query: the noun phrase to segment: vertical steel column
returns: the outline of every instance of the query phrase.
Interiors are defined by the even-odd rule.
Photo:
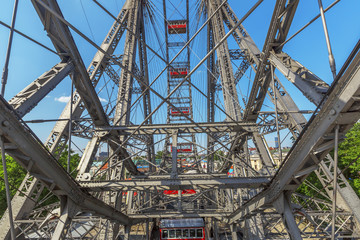
[[[70,108],[70,115],[68,127],[69,126],[68,132],[69,130],[68,137],[69,140],[68,145],[68,151],[67,168],[67,172],[71,173],[70,172],[70,168],[71,152],[71,145],[72,129],[72,125],[73,101],[73,93],[74,89],[73,78],[71,78],[71,96],[70,103],[71,101]],[[75,74],[77,73],[72,73]]]
[[[14,240],[15,240],[15,232],[13,218],[12,209],[10,192],[8,178],[6,163],[5,149],[4,144],[4,137],[2,136],[0,136],[0,138],[2,161],[4,176],[5,187],[6,193],[6,198],[8,209],[9,218],[11,235],[11,239]]]
[[[178,175],[177,170],[177,131],[174,131],[172,135],[172,147],[171,145],[172,153],[172,165],[171,178],[177,178]]]
[[[17,12],[18,2],[18,0],[15,0],[13,12],[12,16],[12,20],[11,25],[7,50],[4,67],[2,77],[1,96],[4,96],[6,83],[7,83],[8,72],[8,68],[10,57],[10,56],[12,45],[13,36],[15,24]]]
[[[215,81],[214,77],[215,63],[215,55],[213,52],[209,57],[207,61],[207,96],[208,94],[207,103],[207,121],[210,122],[214,122],[215,116],[215,109],[214,105],[215,101]],[[210,173],[214,171],[214,142],[212,138],[208,135],[207,136],[207,146],[208,156],[207,163],[208,167],[207,172]],[[213,30],[212,25],[210,20],[207,27],[207,52],[209,52],[213,49],[214,45],[213,36]]]
[[[189,0],[186,0],[186,9],[187,29],[187,35],[186,42],[189,42],[190,38],[190,29],[189,4]],[[196,163],[197,162],[198,162],[198,157],[197,150],[196,139],[195,134],[192,134],[191,139],[192,137],[192,152]],[[190,112],[190,117],[193,121],[193,110],[192,93],[191,84],[189,84],[189,88]],[[190,45],[188,45],[187,48],[187,58],[188,70],[189,72],[191,68],[190,61]],[[191,77],[188,78],[189,83],[191,83]],[[200,164],[198,163],[198,168],[201,168],[201,162]]]
[[[212,224],[214,232],[214,240],[219,240],[219,232],[217,220],[214,218],[212,218],[212,220],[213,224]]]
[[[4,138],[0,135],[0,140],[2,159],[3,170],[4,174],[4,178],[6,194],[6,198],[8,209],[9,218],[10,226],[11,240],[15,240],[15,230],[14,226],[11,199],[7,170],[6,161],[4,142]],[[10,31],[8,44],[4,67],[2,77],[1,96],[4,97],[6,82],[7,84],[8,71],[8,67],[9,63],[12,44],[14,29],[16,19],[18,3],[18,0],[15,0],[14,6]]]
[[[139,25],[140,27],[138,43],[139,51],[140,70],[143,77],[143,81],[146,85],[139,83],[142,91],[145,92],[143,99],[144,114],[144,118],[147,118],[150,113],[152,112],[150,94],[150,90],[145,86],[150,84],[149,83],[148,62],[147,53],[146,42],[145,26],[144,21],[145,9],[144,7],[146,3],[142,0],[142,4],[141,2],[140,6]],[[147,144],[147,160],[155,165],[155,155],[154,140],[153,136],[149,136],[149,141]],[[156,168],[151,164],[149,164],[149,172],[154,172]],[[152,117],[151,116],[145,124],[152,124]]]
[[[126,227],[125,225],[125,229],[124,240],[130,240],[130,238],[131,226],[127,225]]]
[[[302,239],[302,237],[299,229],[295,220],[291,206],[291,192],[283,192],[279,197],[273,204],[277,211],[281,214],[283,221],[283,223],[290,237],[290,239],[294,240],[298,240]]]
[[[278,140],[278,144],[279,150],[278,148],[279,153],[279,157],[280,165],[282,162],[282,153],[281,144],[279,128],[278,119],[278,114],[277,97],[277,90],[275,86],[274,69],[273,65],[271,65],[271,74],[273,85],[274,102],[275,108],[275,113],[276,127]]]
[[[228,44],[226,39],[222,41],[223,38],[231,34],[231,32],[225,33],[224,21],[223,16],[221,12],[217,12],[212,20],[211,20],[213,28],[214,37],[214,41],[216,44],[220,44],[216,52],[218,61],[219,61],[221,81],[223,90],[223,96],[225,108],[227,113],[235,120],[239,120],[241,117],[241,111],[239,103],[238,98],[233,72],[233,68],[230,57]],[[220,4],[219,4],[218,0],[211,0],[207,2],[209,3],[208,15],[211,15]]]
[[[163,0],[163,10],[164,22],[164,26],[165,46],[166,46],[165,57],[166,63],[170,62],[169,61],[169,54],[168,47],[169,49],[168,42],[168,38],[167,19],[166,0]],[[167,162],[169,161],[168,157],[169,153],[170,140],[170,136],[168,135],[167,134],[164,145],[164,149],[162,157],[162,161],[161,168],[165,167]],[[170,116],[169,118],[170,107],[171,106],[167,105],[167,123],[170,123]],[[167,80],[169,81],[170,76],[169,69],[170,68],[167,68],[166,73]],[[171,93],[170,92],[170,86],[168,82],[167,87],[167,94]]]
[[[146,238],[145,236],[146,240],[150,240],[150,235],[152,235],[148,232],[150,231],[149,226],[149,219],[147,219],[146,222]]]
[[[233,240],[237,240],[237,229],[236,224],[230,224],[230,228],[232,239]]]
[[[327,47],[330,67],[333,75],[334,80],[336,77],[336,66],[334,57],[332,51],[329,36],[326,21],[322,4],[322,0],[318,0],[322,22],[323,27],[326,40]]]
[[[332,236],[331,234],[332,240],[336,239],[335,238],[335,234],[336,218],[336,206],[337,188],[338,168],[338,151],[339,125],[337,125],[335,129],[335,135],[334,158],[334,164],[333,168],[334,168],[333,188],[333,194],[332,198],[333,202],[332,207]]]
[[[64,239],[68,238],[66,236],[69,229],[69,226],[71,222],[71,220],[77,212],[78,211],[78,207],[72,202],[72,200],[67,197],[62,196],[60,197],[61,211],[61,215],[57,224],[56,228],[52,237],[52,240]]]

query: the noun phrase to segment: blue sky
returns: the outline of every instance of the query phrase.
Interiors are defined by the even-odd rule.
[[[43,73],[59,62],[59,57],[16,34],[15,33],[10,62],[8,82],[6,89],[5,97],[8,101],[16,94]],[[360,16],[357,12],[360,8],[360,0],[342,0],[326,14],[326,18],[337,67],[339,70],[353,47],[360,37]],[[284,46],[284,51],[308,68],[326,82],[331,84],[332,78],[328,62],[328,56],[326,48],[324,35],[320,19],[319,19]],[[59,4],[66,19],[96,43],[100,45],[112,24],[113,20],[102,11],[90,0],[61,0]],[[70,94],[70,79],[66,78],[30,113],[25,116],[24,120],[39,119],[57,119],[65,105],[66,99]],[[47,46],[53,49],[51,42],[47,37],[42,25],[30,1],[20,0],[16,29],[26,34]],[[266,36],[275,1],[271,0],[265,0],[260,6],[243,24],[261,51]],[[299,4],[289,35],[289,37],[320,12],[316,0],[302,0]],[[313,105],[306,100],[296,88],[277,73],[285,86],[301,109],[314,109]],[[88,65],[96,51],[91,45],[74,33],[74,37],[85,64]],[[228,0],[239,19],[256,1],[246,0]],[[200,58],[205,54],[205,34],[201,33],[199,38],[195,40],[193,47],[192,66],[196,64],[196,55]],[[3,68],[9,31],[6,27],[0,26],[0,67]],[[2,1],[0,12],[0,20],[10,25],[13,4],[13,0]],[[40,124],[34,124],[30,125],[42,140],[46,139],[54,123]],[[117,15],[125,0],[101,0],[102,4],[115,15]],[[205,87],[205,68],[201,68],[193,76],[193,80],[200,87]],[[194,107],[194,112],[199,110],[198,121],[203,121],[205,117],[202,108],[206,105],[199,105]],[[166,91],[163,80],[154,85],[161,92],[165,95]],[[204,102],[204,98],[195,92],[193,97],[196,104]],[[98,93],[105,105],[108,100],[104,90]],[[166,110],[162,109],[160,113],[156,115],[157,119],[164,119]],[[328,6],[333,1],[323,0],[324,7]],[[147,38],[151,41],[155,41],[154,32]],[[160,60],[154,59],[152,64],[157,65],[161,64]],[[135,115],[133,122],[138,122],[141,117]],[[155,6],[163,1],[157,0],[152,0]],[[85,141],[79,141],[80,148],[84,147]],[[217,121],[221,121],[223,117],[219,113]],[[159,50],[159,46],[154,43],[154,49]],[[158,104],[158,99],[154,101],[154,105]],[[153,76],[158,68],[154,67],[154,71]],[[221,95],[218,102],[221,104]],[[269,144],[274,145],[270,139]],[[190,0],[190,5],[195,2]]]

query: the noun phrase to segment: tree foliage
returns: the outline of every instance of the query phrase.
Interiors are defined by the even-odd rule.
[[[346,135],[346,139],[340,144],[339,149],[339,168],[345,170],[343,174],[355,191],[359,197],[360,195],[360,123],[357,123]]]
[[[6,155],[6,163],[11,195],[13,197],[16,193],[26,174],[26,170],[22,167],[10,156]],[[5,211],[7,207],[6,197],[5,184],[3,180],[4,176],[2,165],[1,164],[0,173],[1,178],[0,181],[0,218]],[[70,171],[72,176],[76,178],[76,169],[80,160],[80,155],[72,153],[70,163]],[[58,161],[62,167],[66,170],[68,154],[68,150],[62,151],[62,153]],[[44,205],[52,203],[58,201],[57,197],[53,196],[43,203]],[[40,199],[41,198],[47,195],[49,192],[46,188],[41,195]],[[1,160],[1,155],[0,158]]]
[[[338,165],[340,170],[343,170],[343,174],[360,198],[360,123],[356,123],[351,130],[347,133],[344,141],[339,145],[338,157]],[[297,192],[304,194],[308,196],[314,196],[320,198],[322,197],[318,192],[307,185],[303,184],[298,188]],[[322,189],[323,187],[315,173],[311,173],[306,179],[317,188]],[[331,152],[332,157],[334,152]]]
[[[19,187],[26,174],[26,170],[19,165],[12,157],[8,156],[6,156],[6,163],[8,176],[10,192],[11,192],[11,196],[14,196],[18,187]],[[2,216],[7,207],[6,194],[4,179],[4,174],[2,165],[1,163],[0,174],[1,178],[0,183],[0,216]],[[1,155],[0,158],[1,160]]]

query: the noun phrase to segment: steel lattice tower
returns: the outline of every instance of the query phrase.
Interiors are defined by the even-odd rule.
[[[206,236],[219,240],[222,232],[230,232],[233,239],[238,239],[241,234],[244,239],[275,239],[330,238],[333,223],[337,238],[360,238],[360,200],[337,165],[337,155],[330,154],[360,117],[360,43],[356,45],[341,69],[336,73],[331,56],[330,61],[334,77],[331,87],[307,68],[284,52],[284,46],[288,41],[290,29],[300,0],[276,0],[262,51],[242,24],[263,1],[258,1],[240,19],[226,0],[192,0],[176,1],[126,0],[117,16],[113,16],[102,4],[93,1],[115,21],[100,45],[95,43],[64,18],[61,8],[56,0],[31,0],[33,6],[61,61],[8,101],[0,96],[0,134],[4,145],[2,149],[29,172],[11,202],[17,239],[129,239],[135,228],[141,229],[145,239],[156,239],[159,220],[165,218],[204,218],[206,223]],[[23,118],[61,82],[68,77],[75,89],[46,141],[42,143]],[[72,137],[85,138],[88,142],[73,176],[58,163],[59,158],[72,142]],[[288,154],[278,153],[277,157],[270,150],[265,137],[274,133],[279,137],[282,130],[288,132],[295,141]],[[281,82],[287,80],[316,107],[308,120],[303,114],[310,112],[300,108]],[[97,50],[87,69],[76,41],[75,33]],[[11,224],[7,211],[1,219],[0,239],[11,239]],[[307,184],[320,194],[314,197],[304,196],[295,191],[302,184]],[[324,188],[319,190],[305,179],[314,172]],[[107,157],[95,167],[101,146],[107,147]],[[245,98],[242,93],[244,78],[249,78],[249,94]],[[257,152],[259,165],[254,166],[250,151],[253,145]],[[107,89],[108,101],[102,102],[99,89]],[[205,54],[199,54],[192,48],[197,40]],[[50,204],[45,204],[49,196],[56,196],[58,200]],[[270,103],[273,111],[267,111]],[[323,10],[319,0],[321,15]]]

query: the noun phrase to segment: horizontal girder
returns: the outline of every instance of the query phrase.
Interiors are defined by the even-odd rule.
[[[225,189],[248,188],[260,188],[266,186],[269,182],[270,178],[266,177],[219,177],[195,178],[176,179],[168,177],[167,179],[135,179],[119,181],[89,181],[79,182],[81,187],[91,191],[129,191],[133,190],[135,191],[158,190],[175,190],[198,189]]]
[[[128,215],[135,219],[140,218],[140,219],[147,218],[185,218],[212,217],[219,218],[225,217],[230,215],[230,212],[227,213],[223,211],[204,210],[198,211],[184,211],[180,212],[174,211],[174,212],[166,210],[167,211],[154,211],[141,213],[131,214]]]
[[[253,132],[258,130],[256,123],[236,122],[216,122],[212,123],[188,123],[166,124],[160,124],[146,125],[138,126],[140,125],[121,126],[103,127],[99,127],[95,130],[99,135],[106,134],[110,131],[117,131],[121,135],[135,134],[140,135],[166,134],[171,134],[175,130],[177,130],[179,134],[184,133],[202,133],[225,132]]]

